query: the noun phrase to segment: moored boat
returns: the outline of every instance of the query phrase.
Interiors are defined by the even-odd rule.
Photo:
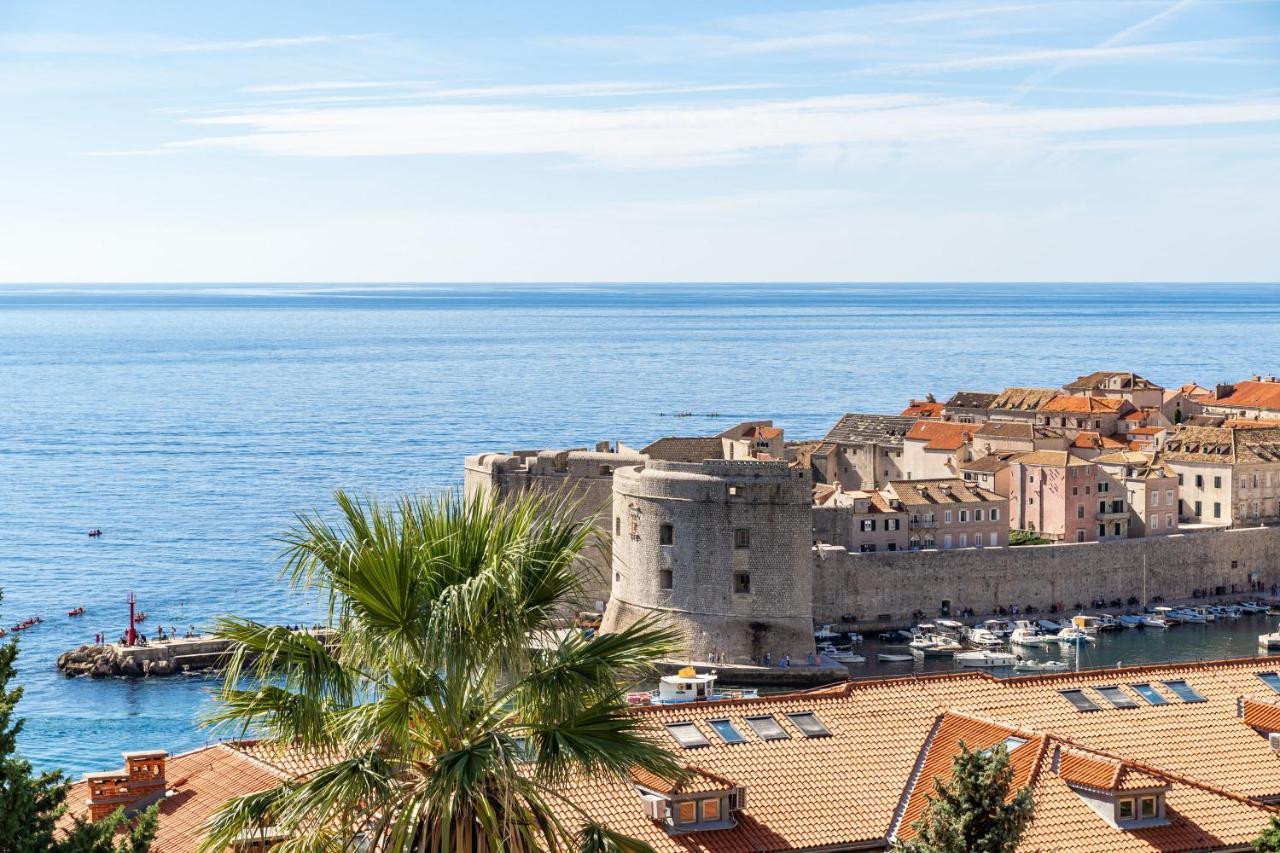
[[[1016,664],[1018,660],[1017,656],[1007,652],[999,652],[987,650],[979,650],[955,654],[954,659],[960,666],[987,668],[1011,667]]]
[[[1004,639],[996,634],[982,627],[977,627],[969,630],[967,637],[968,642],[974,646],[992,648],[1000,647],[1004,645]]]
[[[1144,628],[1167,629],[1173,626],[1173,622],[1161,615],[1157,614],[1148,614],[1141,617],[1141,623]]]
[[[1055,638],[1059,644],[1070,645],[1081,645],[1096,642],[1096,639],[1075,626],[1068,626],[1061,631]]]
[[[1052,660],[1040,661],[1023,659],[1014,664],[1014,670],[1020,672],[1064,671],[1068,669],[1069,665],[1065,662],[1056,660]]]
[[[714,671],[700,674],[692,667],[683,667],[677,674],[661,676],[657,689],[651,691],[631,693],[626,697],[629,704],[682,704],[694,702],[715,701],[758,697],[758,691],[754,689],[744,689],[722,690],[714,686],[718,676]]]
[[[1143,620],[1142,616],[1134,614],[1125,614],[1116,618],[1123,628],[1133,628],[1143,626]]]
[[[926,656],[948,656],[953,655],[957,652],[963,651],[963,647],[953,638],[938,634],[921,635],[914,639],[908,644],[914,654]]]
[[[914,656],[910,654],[877,653],[877,659],[881,662],[906,662],[914,660]]]
[[[1027,647],[1042,646],[1056,642],[1055,635],[1043,634],[1029,621],[1019,619],[1010,638],[1010,644]]]

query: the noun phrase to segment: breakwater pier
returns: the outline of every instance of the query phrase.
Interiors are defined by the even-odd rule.
[[[58,656],[56,666],[59,671],[68,677],[89,676],[96,678],[166,676],[215,670],[225,664],[234,650],[234,641],[211,635],[204,635],[129,645],[118,643],[85,644]],[[309,632],[319,638],[327,638],[330,632],[326,630],[314,630]]]

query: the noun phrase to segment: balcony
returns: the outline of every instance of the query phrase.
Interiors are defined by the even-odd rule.
[[[938,521],[931,519],[912,519],[910,523],[910,527],[915,528],[936,528],[938,525]]]
[[[1100,521],[1105,521],[1124,520],[1128,518],[1129,514],[1128,509],[1110,509],[1095,513],[1095,518]]]

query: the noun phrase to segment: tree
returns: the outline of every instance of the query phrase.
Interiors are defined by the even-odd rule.
[[[676,777],[680,772],[671,755],[651,740],[627,708],[623,685],[651,671],[652,662],[675,652],[677,635],[649,620],[617,634],[587,638],[579,631],[559,629],[564,616],[581,608],[582,585],[576,569],[595,530],[590,520],[573,520],[570,507],[555,498],[528,495],[508,503],[485,499],[403,497],[391,506],[337,492],[337,524],[305,514],[285,536],[285,576],[295,586],[327,601],[329,634],[315,635],[238,618],[220,619],[218,632],[236,643],[209,725],[257,734],[279,748],[305,750],[323,765],[304,779],[230,801],[208,822],[204,850],[221,851],[236,836],[269,825],[291,833],[290,850],[340,848],[358,833],[366,850],[453,853],[647,850],[647,846],[595,826],[558,792],[569,777],[620,778],[635,766]]]
[[[952,778],[946,782],[935,780],[935,794],[923,816],[911,826],[917,837],[897,848],[907,853],[1014,853],[1032,816],[1034,807],[1029,786],[1010,798],[1012,772],[1005,747],[1001,744],[989,750],[971,751],[961,741],[960,752],[954,759]]]
[[[1280,817],[1273,816],[1268,825],[1259,836],[1252,841],[1252,848],[1259,853],[1280,853]]]
[[[17,638],[0,646],[0,851],[7,853],[147,853],[156,830],[157,808],[153,807],[139,817],[117,845],[115,835],[126,819],[123,809],[97,824],[76,817],[65,834],[54,829],[59,818],[65,813],[68,785],[62,774],[56,771],[33,775],[31,764],[17,756],[17,739],[24,721],[14,718],[15,708],[22,695],[21,687],[7,688],[16,673]]]

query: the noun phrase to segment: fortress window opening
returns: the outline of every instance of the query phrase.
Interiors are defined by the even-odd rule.
[[[749,549],[751,543],[750,530],[745,528],[737,528],[734,534],[734,547],[737,549]]]
[[[659,525],[659,545],[673,545],[673,526],[667,522]]]

